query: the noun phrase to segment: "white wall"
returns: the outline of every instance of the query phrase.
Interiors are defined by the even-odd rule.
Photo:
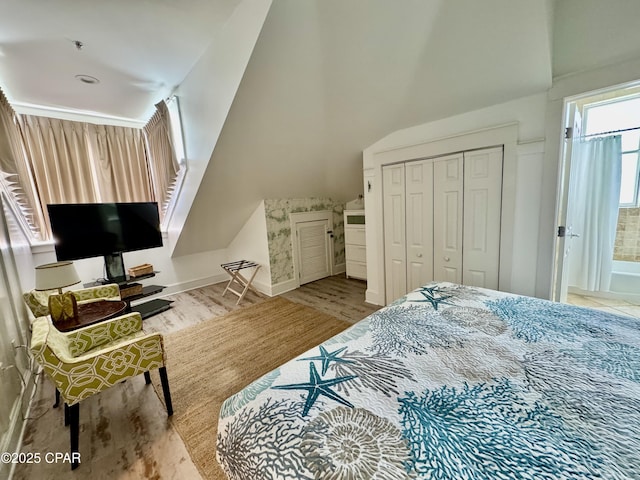
[[[217,35],[210,46],[175,92],[180,98],[181,112],[188,169],[179,199],[170,220],[168,243],[172,254],[181,235],[199,236],[221,227],[210,223],[193,225],[189,231],[183,231],[189,211],[200,188],[203,176],[224,125],[259,34],[273,0],[243,0]],[[190,254],[196,250],[186,248],[182,250]]]
[[[265,205],[264,201],[260,201],[254,212],[231,243],[227,249],[229,261],[232,261],[244,259],[253,261],[261,265],[252,284],[260,291],[268,295],[272,295],[271,275],[267,231]],[[245,272],[240,272],[246,276]]]
[[[365,150],[363,155],[366,216],[368,281],[367,302],[384,305],[385,293],[383,265],[384,261],[382,219],[382,165],[396,162],[429,157],[476,148],[504,145],[503,212],[501,242],[500,289],[534,296],[538,245],[537,237],[539,210],[542,193],[532,181],[542,176],[544,149],[546,94],[539,94],[395,132]]]
[[[141,281],[145,285],[155,284],[168,287],[155,297],[159,297],[223,281],[228,277],[219,265],[228,261],[226,249],[205,252],[177,257],[171,257],[169,244],[162,247],[123,254],[125,269],[141,264],[148,263],[152,264],[157,273],[155,277]],[[73,261],[82,283],[90,283],[105,276],[103,257],[98,257]],[[34,266],[57,261],[53,245],[43,245],[32,249]],[[36,285],[33,275],[23,285],[24,290],[30,290]],[[73,289],[82,288],[82,284],[71,287]]]
[[[25,425],[23,417],[28,414],[29,400],[35,387],[33,371],[30,367],[26,348],[29,342],[28,315],[22,297],[21,275],[28,276],[33,270],[28,238],[22,234],[10,208],[0,204],[0,452],[16,452],[19,448],[20,438]],[[8,478],[12,465],[4,462],[0,464],[0,478]]]

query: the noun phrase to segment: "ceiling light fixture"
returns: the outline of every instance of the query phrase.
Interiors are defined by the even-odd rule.
[[[95,77],[88,75],[82,74],[80,74],[75,76],[75,78],[82,82],[86,84],[95,84],[100,83],[100,80]]]

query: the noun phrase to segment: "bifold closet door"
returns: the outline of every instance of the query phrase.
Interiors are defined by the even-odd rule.
[[[503,161],[503,151],[501,147],[488,149],[464,152],[464,216],[463,265],[462,284],[494,289],[498,289],[500,241],[502,179]]]
[[[433,162],[429,160],[409,162],[405,164],[406,220],[406,235],[407,291],[411,291],[433,281]]]
[[[383,212],[386,300],[388,304],[412,290],[435,280],[498,289],[502,182],[502,147],[454,154],[427,160],[418,160],[383,167]]]
[[[384,229],[386,299],[388,303],[417,288],[433,280],[433,161],[414,161],[403,164],[383,167]]]
[[[405,168],[404,164],[383,167],[383,206],[385,271],[386,303],[391,302],[407,293],[406,274],[405,195]]]
[[[435,281],[445,281],[462,284],[463,243],[463,207],[464,169],[463,154],[457,154],[435,159],[434,164],[433,181],[434,201],[433,217],[434,239],[433,252],[434,276]]]

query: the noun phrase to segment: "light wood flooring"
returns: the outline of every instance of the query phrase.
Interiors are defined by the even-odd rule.
[[[81,466],[73,472],[69,464],[47,463],[44,459],[47,453],[69,452],[69,431],[64,427],[62,408],[53,409],[54,389],[50,382],[40,375],[24,438],[22,452],[39,453],[43,460],[38,464],[25,464],[17,466],[13,479],[18,480],[76,479],[107,480],[160,479],[199,480],[201,476],[192,462],[184,444],[166,416],[166,411],[151,386],[145,385],[142,375],[83,401],[80,406],[80,442]],[[144,321],[144,330],[168,334],[243,307],[261,302],[269,297],[249,292],[239,307],[235,303],[238,298],[229,293],[222,298],[225,282],[165,297],[174,301],[171,309]],[[355,323],[380,308],[364,303],[366,283],[339,275],[305,285],[282,296],[292,301],[310,306],[340,319]]]

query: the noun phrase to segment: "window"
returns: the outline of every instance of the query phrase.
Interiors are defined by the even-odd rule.
[[[640,97],[627,97],[610,101],[598,103],[585,106],[584,132],[586,136],[600,133],[621,130],[626,130],[619,133],[622,138],[622,170],[620,200],[620,207],[635,207],[640,206],[639,190],[640,186]]]
[[[181,166],[184,165],[186,159],[185,156],[181,118],[179,107],[179,101],[177,96],[173,95],[166,102],[167,107],[169,114],[172,138],[177,160]]]

